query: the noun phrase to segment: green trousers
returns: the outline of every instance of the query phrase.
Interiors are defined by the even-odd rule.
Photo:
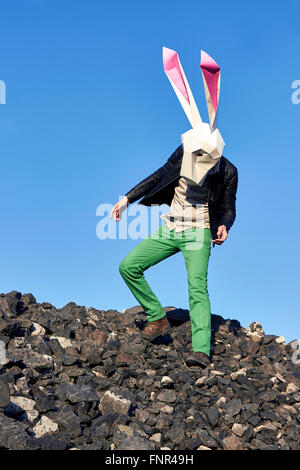
[[[145,279],[144,271],[181,250],[184,257],[188,279],[189,303],[192,337],[193,352],[200,351],[210,355],[211,325],[211,315],[210,302],[207,287],[207,271],[211,248],[211,233],[210,229],[194,227],[180,232],[170,231],[166,223],[163,223],[158,229],[133,248],[121,262],[119,268],[120,273],[130,290],[146,313],[148,321],[156,321],[166,316],[165,312],[160,302]]]

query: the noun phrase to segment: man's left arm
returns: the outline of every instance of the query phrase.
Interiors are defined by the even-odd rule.
[[[213,243],[220,245],[227,239],[228,233],[234,222],[236,217],[236,196],[238,184],[238,172],[236,167],[234,171],[230,176],[224,186],[221,198],[220,204],[220,211],[221,217],[219,223],[217,235],[217,239],[213,240]]]

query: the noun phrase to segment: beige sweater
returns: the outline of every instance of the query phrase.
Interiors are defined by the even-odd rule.
[[[210,228],[208,207],[208,203],[193,205],[186,201],[186,196],[187,182],[185,178],[181,177],[178,182],[178,185],[176,186],[173,199],[171,203],[169,214],[163,214],[160,216],[167,224],[169,229],[171,230],[175,229],[175,232],[179,232],[193,227],[206,228]]]

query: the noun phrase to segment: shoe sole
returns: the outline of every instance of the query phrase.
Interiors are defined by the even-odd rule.
[[[147,335],[142,333],[142,337],[147,340],[151,341],[161,336],[163,336],[169,333],[171,333],[172,329],[173,328],[169,328],[161,332],[154,334],[150,336]]]
[[[210,366],[210,363],[204,363],[200,361],[196,361],[195,359],[186,359],[185,362],[186,366],[189,367],[197,367],[206,368]]]

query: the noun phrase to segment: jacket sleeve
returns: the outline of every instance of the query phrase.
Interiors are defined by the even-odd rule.
[[[181,144],[173,153],[169,158],[165,164],[149,176],[144,179],[125,194],[128,198],[128,202],[131,204],[142,197],[158,184],[174,163],[181,157],[183,153],[183,148]]]
[[[236,196],[238,185],[238,172],[235,167],[235,170],[229,177],[227,181],[224,186],[221,198],[220,213],[220,218],[219,225],[225,225],[228,232],[233,224],[235,220],[236,216]]]

